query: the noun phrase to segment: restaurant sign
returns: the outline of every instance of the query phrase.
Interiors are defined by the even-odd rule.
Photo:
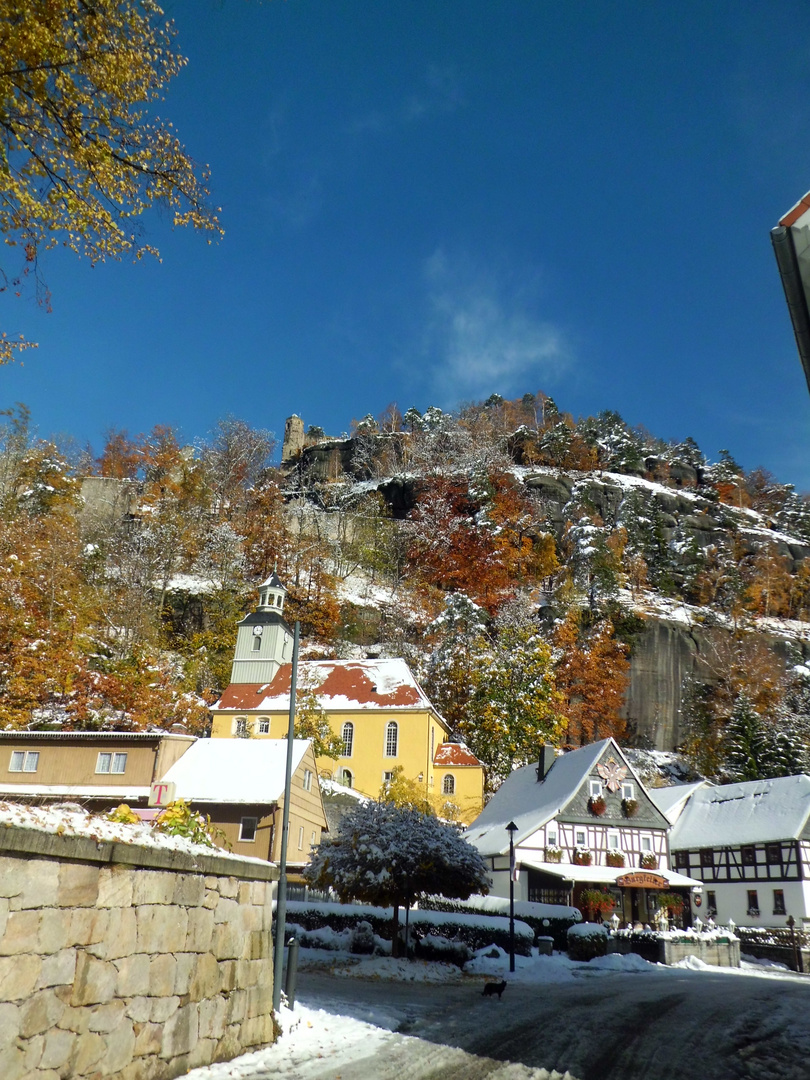
[[[638,888],[661,889],[667,888],[668,884],[667,880],[659,874],[640,871],[642,872],[632,872],[621,876],[616,879],[616,885],[620,887],[633,887]]]

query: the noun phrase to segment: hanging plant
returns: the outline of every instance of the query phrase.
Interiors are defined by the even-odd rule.
[[[640,865],[643,869],[653,870],[658,868],[658,859],[656,855],[648,851],[647,853],[643,854],[641,858]]]
[[[656,899],[659,910],[668,911],[676,918],[682,914],[684,907],[684,898],[679,894],[671,892],[665,892],[658,895]]]
[[[630,818],[635,816],[638,810],[638,801],[634,798],[622,799],[621,805],[623,814],[627,817]]]
[[[584,916],[595,919],[602,920],[611,914],[615,906],[615,899],[605,888],[599,889],[583,889],[579,895],[578,906]]]
[[[624,867],[625,863],[625,857],[622,852],[614,851],[609,851],[606,856],[606,865],[612,867]]]
[[[588,802],[588,808],[594,816],[602,816],[605,812],[607,807],[605,800],[602,796],[592,796]]]

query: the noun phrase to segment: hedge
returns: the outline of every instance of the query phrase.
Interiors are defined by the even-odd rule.
[[[577,908],[561,905],[516,901],[514,907],[516,917],[533,929],[535,939],[542,937],[553,937],[555,948],[561,951],[567,950],[567,932],[569,927],[582,921],[582,914]],[[499,915],[508,919],[509,913],[509,900],[498,897],[473,897],[466,901],[448,899],[441,897],[431,897],[424,905],[432,910],[462,913],[473,913],[486,916]]]
[[[409,924],[411,936],[417,941],[429,936],[458,941],[473,951],[495,944],[508,952],[510,939],[508,917],[474,912],[443,912],[419,909],[410,911]],[[326,926],[336,932],[354,929],[361,920],[370,923],[374,934],[389,941],[394,909],[320,902],[293,901],[286,904],[288,920],[310,932]],[[515,951],[520,955],[530,956],[536,932],[524,920],[515,920]],[[404,932],[405,918],[400,912],[400,933]]]

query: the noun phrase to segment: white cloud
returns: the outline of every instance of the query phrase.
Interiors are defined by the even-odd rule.
[[[511,287],[492,272],[477,270],[466,261],[451,260],[439,250],[427,262],[425,267],[430,313],[426,339],[426,351],[433,390],[447,407],[461,400],[485,398],[494,392],[507,396],[536,390],[557,380],[571,362],[571,351],[563,330],[533,313],[537,300],[527,295],[526,285]]]

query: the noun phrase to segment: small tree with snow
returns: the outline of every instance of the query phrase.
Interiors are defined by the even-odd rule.
[[[489,885],[486,865],[477,850],[461,837],[459,830],[413,808],[381,803],[370,802],[359,806],[344,816],[335,835],[322,840],[304,871],[305,880],[314,888],[333,888],[343,900],[355,899],[378,906],[393,906],[393,952],[397,954],[399,906],[409,906],[422,897],[439,894],[452,898],[466,899],[474,893],[487,893]]]

